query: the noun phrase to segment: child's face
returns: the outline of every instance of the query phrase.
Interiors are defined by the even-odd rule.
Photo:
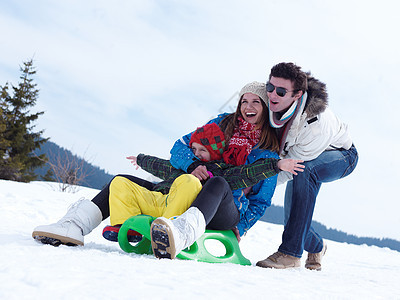
[[[198,143],[194,142],[192,144],[192,150],[195,156],[201,160],[204,161],[210,161],[211,157],[211,156],[208,150],[202,145]]]

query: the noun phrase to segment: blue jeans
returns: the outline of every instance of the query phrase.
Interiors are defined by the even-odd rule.
[[[296,257],[301,257],[304,249],[310,253],[316,253],[321,251],[323,246],[323,241],[319,234],[312,228],[311,224],[317,195],[323,182],[330,182],[344,177],[350,174],[356,166],[358,161],[358,154],[356,148],[353,146],[348,150],[341,149],[337,150],[325,151],[315,159],[304,163],[305,167],[304,172],[299,172],[298,175],[293,176],[293,180],[289,181],[286,188],[284,205],[285,215],[284,221],[285,225],[281,244],[278,251]]]

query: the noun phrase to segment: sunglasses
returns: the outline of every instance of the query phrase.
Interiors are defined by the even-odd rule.
[[[276,94],[280,97],[284,97],[285,96],[287,92],[294,92],[294,89],[293,91],[289,91],[282,87],[275,87],[272,83],[268,82],[266,86],[266,88],[267,92],[271,93],[275,90],[276,90]]]

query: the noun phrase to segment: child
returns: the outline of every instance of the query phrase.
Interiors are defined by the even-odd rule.
[[[168,179],[154,186],[154,191],[149,190],[135,183],[124,177],[116,176],[112,181],[110,185],[110,194],[109,198],[110,208],[110,220],[111,226],[106,226],[103,231],[103,237],[111,241],[117,241],[118,232],[122,223],[130,217],[140,214],[150,215],[154,217],[158,217],[163,216],[169,218],[183,213],[188,209],[202,187],[201,183],[195,176],[181,172],[177,170],[174,173],[171,169]],[[223,133],[216,124],[210,124],[199,128],[194,132],[191,146],[196,156],[203,161],[220,160],[225,147],[225,141]],[[132,230],[128,232],[128,240],[134,242],[141,239],[139,234]],[[137,158],[134,156],[127,157],[136,165]]]

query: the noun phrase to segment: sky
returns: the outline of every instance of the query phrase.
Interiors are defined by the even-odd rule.
[[[360,155],[359,165],[351,176],[343,180],[322,186],[313,218],[330,227],[365,236],[400,238],[399,196],[398,191],[400,160],[396,150],[400,147],[398,115],[400,108],[397,93],[400,62],[400,39],[397,32],[400,22],[397,15],[400,5],[396,0],[370,1],[340,0],[336,1],[296,0],[272,1],[127,1],[0,1],[0,26],[3,30],[0,42],[0,85],[18,83],[20,64],[32,58],[37,70],[35,80],[41,92],[34,110],[45,111],[36,124],[36,130],[45,129],[44,136],[113,174],[124,173],[147,176],[131,167],[125,156],[143,153],[169,158],[169,151],[176,139],[200,126],[219,113],[236,107],[237,93],[246,83],[254,81],[265,82],[273,65],[283,61],[296,63],[327,84],[330,105],[337,115],[347,123]],[[283,187],[278,187],[274,204],[283,204]]]
[[[108,218],[85,237],[85,245],[76,247],[44,245],[34,240],[31,235],[34,227],[55,222],[66,213],[67,207],[81,197],[92,198],[98,191],[82,187],[76,194],[59,192],[56,185],[43,182],[22,183],[0,180],[0,218],[6,226],[0,226],[0,299],[27,299],[31,300],[62,299],[192,299],[266,299],[327,299],[398,299],[400,292],[398,281],[400,274],[400,252],[375,246],[355,245],[327,240],[327,251],[322,261],[322,272],[304,269],[306,254],[301,258],[301,267],[297,269],[278,270],[256,267],[256,263],[276,251],[283,226],[262,222],[256,223],[242,239],[239,245],[242,253],[251,262],[251,266],[244,266],[230,263],[218,264],[179,260],[160,260],[151,255],[142,255],[124,252],[117,243],[106,240],[102,237],[102,229],[110,223]],[[224,255],[224,248],[214,240],[206,240],[205,247],[212,254],[218,256]]]

